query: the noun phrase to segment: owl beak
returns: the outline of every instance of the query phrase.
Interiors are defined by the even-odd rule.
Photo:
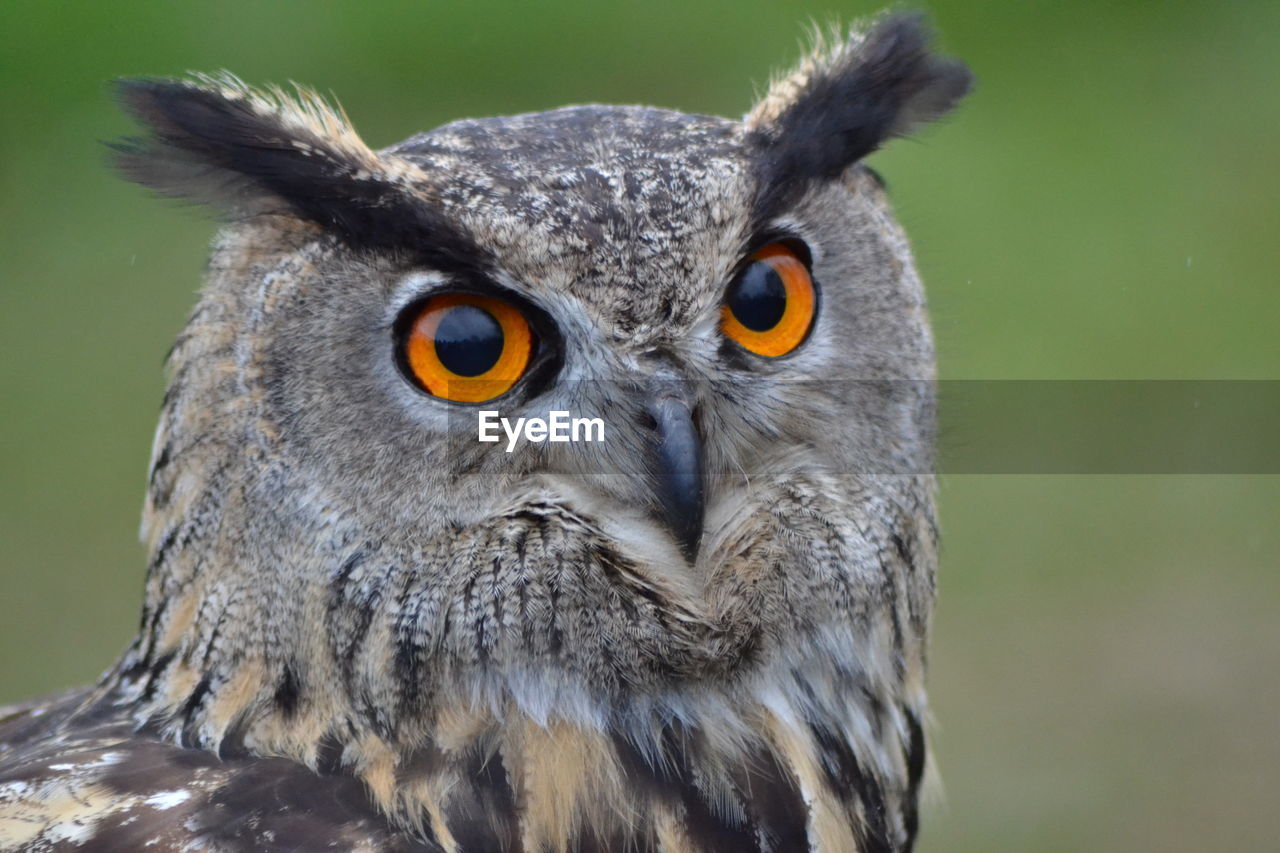
[[[669,387],[654,391],[649,402],[648,410],[653,419],[656,441],[653,450],[653,480],[658,512],[662,520],[673,533],[686,559],[691,563],[695,563],[702,534],[706,496],[702,462],[702,441],[693,421],[693,407],[686,394],[677,388]]]

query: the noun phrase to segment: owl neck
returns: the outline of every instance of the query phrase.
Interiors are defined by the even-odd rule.
[[[726,599],[753,606],[729,619],[682,611],[628,568],[597,548],[594,563],[531,559],[541,552],[532,532],[523,541],[526,574],[535,586],[557,583],[554,614],[588,613],[597,627],[610,615],[593,609],[604,569],[612,592],[634,594],[606,636],[636,638],[598,651],[620,661],[612,672],[590,667],[588,632],[541,650],[517,642],[579,627],[558,621],[540,634],[523,625],[503,642],[462,628],[453,608],[466,608],[485,565],[462,565],[454,578],[442,566],[424,587],[422,576],[344,536],[333,569],[288,573],[266,560],[206,565],[227,543],[215,536],[193,548],[192,539],[260,522],[211,524],[198,500],[175,526],[158,525],[142,633],[106,685],[143,726],[163,738],[228,757],[277,756],[291,758],[321,773],[359,777],[380,809],[405,829],[455,851],[608,849],[645,851],[812,850],[827,853],[906,849],[915,830],[916,801],[924,765],[923,607],[905,595],[850,617],[838,611],[806,610],[811,627],[765,642],[750,585],[726,590]],[[570,524],[573,519],[544,520],[560,508],[527,506],[521,517],[531,531]],[[765,578],[756,582],[761,597],[780,600]],[[318,580],[290,587],[298,575]],[[222,492],[220,509],[237,494]],[[447,604],[432,610],[429,594]]]
[[[548,680],[501,691],[484,679],[455,684],[454,701],[439,703],[412,719],[388,720],[341,693],[330,695],[297,673],[267,674],[260,662],[247,660],[222,674],[201,673],[176,658],[166,663],[167,675],[157,679],[127,655],[113,685],[131,696],[140,719],[170,739],[227,756],[288,756],[323,774],[348,774],[362,779],[380,808],[407,829],[454,850],[580,850],[584,837],[606,841],[602,849],[705,851],[762,849],[840,851],[904,849],[915,831],[916,802],[924,763],[923,692],[918,683],[854,664],[841,644],[873,645],[872,635],[830,630],[796,643],[817,653],[782,655],[732,683],[677,688],[661,694],[594,696]]]
[[[225,544],[216,535],[197,549],[188,539],[241,525],[210,524],[198,501],[175,526],[158,525],[142,633],[108,682],[142,726],[171,741],[224,756],[285,756],[323,773],[358,776],[382,811],[407,830],[456,851],[591,849],[585,838],[608,850],[813,850],[825,853],[906,849],[915,829],[916,802],[924,764],[923,607],[905,595],[851,618],[837,611],[807,610],[811,626],[768,644],[750,613],[722,619],[679,613],[617,560],[606,562],[610,589],[635,593],[609,636],[631,631],[635,643],[604,649],[621,661],[613,672],[592,669],[581,651],[591,634],[542,649],[492,642],[477,654],[477,633],[449,633],[484,565],[462,565],[455,579],[441,569],[423,589],[421,573],[396,574],[399,566],[345,536],[332,571],[308,570],[319,581],[290,588],[292,576],[263,560],[205,565]],[[591,593],[606,554],[597,550],[581,576],[568,575],[574,560],[528,564],[535,584],[556,584],[559,613],[587,612]],[[746,586],[725,592],[728,600],[757,604]],[[511,637],[551,637],[567,623],[556,622],[551,632],[512,631]],[[531,532],[548,525],[526,506]],[[523,552],[532,559],[540,546],[530,533]],[[646,606],[664,614],[651,625],[643,620]],[[450,604],[433,612],[427,592]],[[662,661],[667,668],[639,668],[635,662]],[[778,601],[763,580],[758,595]],[[597,626],[609,614],[589,610]]]

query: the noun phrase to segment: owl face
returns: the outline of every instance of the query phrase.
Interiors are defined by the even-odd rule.
[[[902,572],[933,548],[929,466],[932,354],[919,281],[878,181],[858,161],[885,138],[948,108],[967,86],[967,75],[896,33],[854,45],[786,80],[742,122],[642,108],[580,107],[515,117],[457,122],[375,153],[323,105],[255,94],[228,80],[130,83],[124,101],[153,131],[152,141],[122,152],[124,169],[156,189],[206,198],[240,213],[216,245],[208,287],[172,358],[173,381],[157,438],[146,524],[153,554],[148,607],[154,657],[176,644],[178,660],[258,658],[291,683],[334,683],[359,714],[388,730],[461,688],[529,708],[736,683],[760,668],[829,656],[828,629],[870,626],[890,611],[897,638],[924,636],[933,571]],[[483,411],[514,421],[561,413],[603,421],[600,441],[480,441]]]
[[[865,465],[884,409],[904,405],[900,399],[867,411],[855,404],[861,379],[928,379],[930,351],[918,282],[894,254],[895,232],[876,182],[860,170],[814,198],[761,214],[753,210],[758,177],[741,124],[642,109],[579,108],[531,116],[459,123],[415,138],[391,150],[437,180],[411,189],[418,204],[432,206],[466,241],[461,269],[394,253],[360,257],[337,248],[317,255],[315,274],[271,327],[270,371],[284,380],[271,417],[290,422],[289,448],[309,482],[326,483],[369,523],[393,519],[412,535],[381,533],[384,542],[486,524],[530,497],[563,503],[608,537],[629,540],[657,579],[688,575],[734,532],[730,524],[686,535],[682,518],[741,508],[749,486],[803,470],[843,476]],[[776,356],[756,353],[727,330],[731,293],[749,277],[772,279],[783,307],[756,324],[773,331],[787,307],[800,314],[799,333],[774,332],[786,349]],[[477,425],[484,410],[512,420],[544,418],[557,411],[603,421],[601,441],[481,443]],[[412,329],[434,312],[457,324],[474,314],[480,331],[462,330],[450,354],[449,326],[422,335]],[[784,253],[806,294],[787,296],[781,275],[757,256],[762,250]],[[459,378],[492,368],[505,348],[528,350],[512,373],[497,380]],[[666,487],[688,472],[702,496],[671,495]],[[426,340],[426,363],[410,363],[415,333]],[[672,441],[681,443],[681,460],[662,452]],[[450,372],[439,353],[458,362]],[[924,435],[923,419],[908,433]]]

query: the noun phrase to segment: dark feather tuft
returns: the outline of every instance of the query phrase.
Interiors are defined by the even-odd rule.
[[[116,166],[128,178],[169,196],[190,198],[242,214],[289,213],[323,227],[354,248],[405,248],[445,267],[475,266],[478,254],[473,244],[409,191],[380,157],[369,150],[338,114],[314,96],[302,92],[296,102],[277,92],[258,94],[235,81],[139,79],[118,82],[120,103],[151,134],[111,144]]]
[[[763,159],[762,196],[757,206],[776,210],[789,199],[811,181],[835,178],[851,165],[880,147],[889,138],[906,135],[917,125],[946,115],[971,88],[973,76],[961,61],[932,54],[929,50],[929,33],[920,15],[894,15],[879,21],[861,40],[856,37],[826,55],[819,55],[791,81],[783,81],[785,104],[765,103],[757,110],[766,114],[748,117]]]

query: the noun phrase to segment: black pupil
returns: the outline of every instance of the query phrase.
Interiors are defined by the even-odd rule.
[[[742,325],[752,331],[763,332],[774,328],[783,317],[786,306],[786,293],[785,286],[779,274],[769,263],[758,261],[748,266],[743,272],[728,297],[728,304],[733,314]]]
[[[470,377],[482,375],[496,364],[503,352],[504,338],[501,326],[491,314],[483,309],[472,305],[459,305],[448,311],[437,326],[434,340],[437,357],[443,366],[456,375]]]

